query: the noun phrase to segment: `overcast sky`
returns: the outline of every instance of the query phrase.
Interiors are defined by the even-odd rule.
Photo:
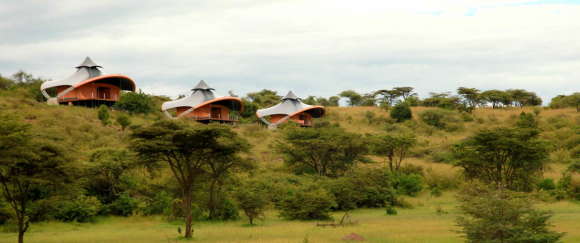
[[[61,79],[68,77],[87,55],[104,67],[103,72],[125,74],[135,79],[139,88],[148,93],[173,97],[187,93],[201,78],[223,95],[230,90],[239,95],[263,89],[273,89],[283,95],[290,89],[303,98],[308,95],[330,96],[348,88],[362,93],[399,86],[413,86],[423,98],[430,92],[453,91],[460,86],[488,89],[524,88],[536,92],[547,101],[555,95],[580,91],[580,1],[548,0],[442,0],[438,1],[400,0],[393,1],[311,0],[250,0],[142,1],[105,0],[93,1],[63,0],[48,1],[0,0],[0,75],[9,75],[21,69],[44,78]]]

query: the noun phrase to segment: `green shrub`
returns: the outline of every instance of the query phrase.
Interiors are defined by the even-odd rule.
[[[386,214],[389,215],[397,215],[397,211],[393,206],[389,205],[386,208]]]
[[[556,185],[553,180],[554,179],[546,178],[538,183],[538,189],[548,191],[556,189]]]
[[[129,216],[133,214],[133,213],[137,211],[139,203],[138,200],[132,197],[126,193],[122,193],[115,201],[109,205],[107,205],[107,209],[108,213],[115,215],[122,216]]]
[[[431,126],[441,129],[445,129],[450,132],[459,130],[463,127],[458,118],[457,113],[449,110],[439,109],[429,109],[431,110],[426,110],[420,113],[419,116],[422,122]]]
[[[522,112],[521,112],[519,116],[519,118],[517,122],[516,121],[516,126],[522,128],[537,128],[538,124],[538,123],[536,120],[534,115],[530,113]]]
[[[239,219],[239,209],[235,202],[228,198],[219,201],[218,207],[216,208],[215,217],[214,219],[219,220],[235,220]]]
[[[254,224],[254,219],[259,219],[264,217],[264,212],[266,207],[269,203],[268,197],[267,193],[262,186],[257,183],[249,181],[239,186],[236,191],[234,195],[238,202],[239,207],[243,210],[245,214],[248,218],[250,225]]]
[[[109,108],[105,105],[101,105],[98,110],[98,118],[104,126],[106,126],[110,124],[110,120]]]
[[[76,222],[87,222],[92,220],[97,214],[101,208],[101,204],[99,200],[95,197],[81,196],[77,198],[72,200],[64,200],[59,203],[57,210],[54,214],[55,219],[67,222],[75,221]]]
[[[146,200],[146,206],[142,209],[144,215],[154,215],[167,214],[171,208],[173,199],[170,194],[164,191],[159,191],[161,192],[156,193],[153,198]]]
[[[120,98],[114,106],[117,109],[126,111],[132,114],[140,113],[143,114],[147,114],[153,112],[155,109],[153,99],[148,95],[144,93],[140,92],[125,92],[127,93],[122,93]]]
[[[394,106],[390,113],[391,118],[395,119],[397,122],[401,122],[412,119],[412,112],[408,104],[401,102]]]
[[[411,196],[416,196],[423,188],[423,180],[421,176],[416,174],[400,174],[396,176],[395,188],[398,192],[398,193]]]
[[[335,206],[335,202],[333,196],[325,190],[321,188],[313,186],[310,186],[306,188],[299,188],[298,190],[290,192],[279,204],[280,216],[287,219],[295,220],[331,219],[330,212],[331,208]]]

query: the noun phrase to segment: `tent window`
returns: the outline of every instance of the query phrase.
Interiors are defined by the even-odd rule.
[[[97,98],[100,99],[110,99],[111,97],[111,95],[110,88],[106,87],[98,87],[97,90]]]

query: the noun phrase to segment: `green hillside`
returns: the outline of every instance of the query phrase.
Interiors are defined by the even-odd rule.
[[[225,202],[219,206],[221,219],[207,220],[208,213],[204,206],[207,200],[207,184],[200,183],[195,193],[197,221],[194,225],[194,240],[201,242],[337,242],[350,233],[359,234],[369,242],[459,242],[463,241],[454,220],[460,213],[455,196],[466,181],[452,153],[453,146],[482,130],[503,127],[516,127],[527,121],[522,112],[529,115],[540,133],[539,137],[547,144],[549,156],[533,189],[529,194],[538,201],[538,208],[552,210],[555,214],[552,220],[554,230],[568,233],[561,239],[565,242],[580,242],[580,175],[568,169],[580,163],[580,113],[573,107],[556,109],[537,107],[477,108],[470,113],[436,107],[412,106],[413,119],[397,123],[386,109],[375,106],[353,106],[349,107],[328,107],[324,118],[315,121],[320,127],[304,128],[313,130],[336,126],[361,138],[363,144],[369,144],[371,135],[414,135],[416,142],[402,163],[405,176],[393,178],[399,186],[391,188],[396,215],[385,215],[385,207],[358,206],[350,214],[352,225],[333,227],[316,226],[317,222],[330,222],[323,220],[293,220],[281,217],[278,204],[289,194],[313,188],[315,195],[331,195],[326,186],[341,181],[337,177],[318,178],[306,172],[299,173],[284,162],[287,158],[277,147],[287,134],[297,129],[289,125],[272,131],[249,118],[237,125],[225,125],[250,144],[250,151],[242,156],[252,162],[253,168],[236,171],[223,181],[224,185],[219,197]],[[106,126],[99,118],[99,109],[70,106],[51,106],[37,100],[29,86],[0,90],[0,114],[30,125],[30,133],[50,140],[60,145],[76,169],[71,184],[72,191],[60,192],[37,205],[35,218],[26,236],[27,242],[175,242],[183,228],[176,205],[179,193],[173,174],[167,167],[152,168],[138,165],[139,161],[130,148],[132,143],[131,134],[140,129],[167,119],[160,111],[144,114],[132,114],[114,108],[109,110],[110,122]],[[272,191],[265,215],[255,226],[249,226],[236,198],[236,191],[243,189],[243,183],[267,184],[276,190],[287,187],[289,191]],[[63,222],[66,217],[50,214],[70,205],[62,201],[77,200],[80,195],[100,199],[92,215],[88,215],[85,222]],[[368,163],[358,163],[344,174],[357,180],[371,176],[374,170],[385,170],[386,158],[367,151],[364,155]],[[7,202],[0,201],[0,242],[12,242],[16,239],[15,226]],[[337,195],[331,201],[333,206],[330,215],[338,222],[344,214],[337,206]],[[121,116],[128,116],[131,124],[124,131],[116,119]],[[565,187],[552,188],[539,186],[547,178],[557,186],[569,180]],[[440,119],[434,122],[425,118],[432,110]],[[115,190],[104,196],[104,188],[111,186]],[[155,97],[154,102],[157,108],[163,98]],[[189,121],[193,127],[206,126]]]

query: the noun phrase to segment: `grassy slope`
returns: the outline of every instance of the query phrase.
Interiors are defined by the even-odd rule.
[[[310,242],[335,242],[348,233],[354,232],[362,235],[371,242],[462,242],[457,234],[453,232],[455,212],[453,197],[451,191],[440,198],[431,198],[426,194],[409,200],[415,205],[415,209],[401,209],[398,216],[385,216],[382,209],[358,210],[352,215],[354,220],[359,221],[359,225],[342,228],[323,229],[314,226],[315,222],[291,222],[278,219],[273,211],[268,217],[259,227],[245,227],[242,221],[222,223],[201,223],[196,226],[196,238],[202,242],[301,242],[307,237]],[[126,132],[121,132],[118,126],[103,127],[98,120],[96,110],[79,107],[51,106],[36,103],[27,99],[9,96],[0,92],[0,109],[20,115],[33,125],[33,129],[39,133],[46,133],[61,139],[73,155],[83,163],[93,151],[101,148],[126,146]],[[112,217],[99,220],[96,224],[71,224],[55,222],[34,224],[31,233],[27,234],[28,242],[170,242],[175,239],[177,225],[170,224],[156,217],[141,217],[119,218]],[[421,146],[417,150],[430,151],[440,151],[479,129],[514,124],[521,109],[502,110],[480,109],[474,112],[475,122],[464,123],[464,128],[454,132],[445,132],[431,129],[421,123],[412,129],[417,132]],[[279,131],[270,131],[254,124],[236,126],[237,131],[254,145],[253,154],[263,167],[272,168],[279,168],[282,163],[280,156],[271,152],[269,145],[279,136]],[[343,107],[329,108],[327,119],[338,122],[349,131],[360,133],[375,133],[383,131],[385,124],[368,124],[364,115],[366,111],[373,111],[378,117],[388,117],[387,113],[375,107]],[[571,109],[542,110],[540,125],[545,131],[543,136],[550,139],[555,144],[573,135],[572,127],[580,125],[580,114]],[[554,222],[558,230],[568,232],[564,242],[580,242],[580,205],[568,202],[558,202],[541,206],[556,211]],[[430,156],[420,156],[415,158],[411,158],[406,162],[423,166],[439,176],[454,176],[458,170],[446,164],[433,163]],[[559,163],[551,163],[544,176],[557,179],[566,165]],[[133,124],[146,124],[160,118],[160,113],[148,116],[132,116]],[[0,242],[14,242],[15,233],[0,233]],[[562,117],[564,126],[557,129],[553,126],[556,117]],[[451,213],[437,216],[434,209],[439,206]],[[552,155],[554,162],[566,157],[556,152]],[[414,114],[428,108],[419,107],[414,109]],[[119,112],[112,112],[113,120]]]

